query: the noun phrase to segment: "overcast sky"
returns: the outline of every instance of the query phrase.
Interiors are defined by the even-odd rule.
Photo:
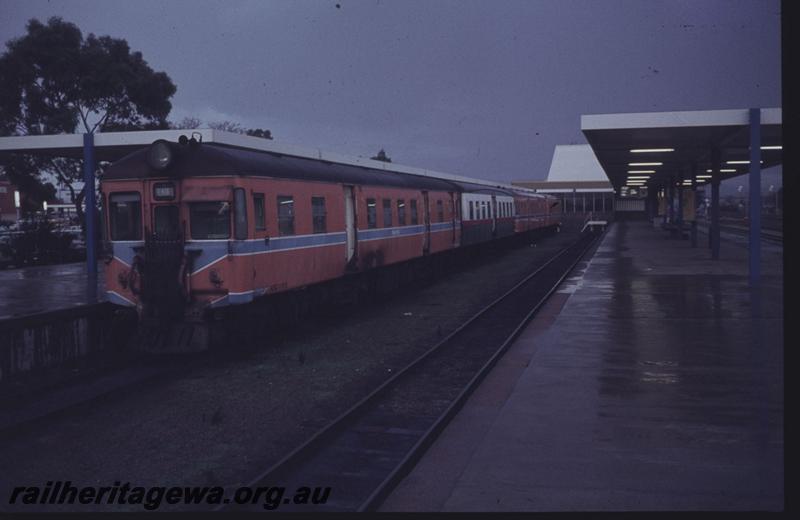
[[[555,144],[586,143],[580,131],[580,114],[598,113],[714,109],[781,106],[780,9],[779,0],[519,0],[253,0],[161,0],[0,0],[0,44],[24,34],[27,19],[59,16],[76,24],[83,32],[124,38],[154,69],[167,72],[177,86],[171,120],[193,115],[207,122],[223,119],[272,130],[275,140],[352,155],[370,156],[383,147],[394,162],[474,177],[505,181],[546,177]]]

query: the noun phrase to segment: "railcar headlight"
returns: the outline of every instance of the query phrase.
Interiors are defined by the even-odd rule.
[[[165,170],[171,163],[173,159],[173,152],[170,143],[165,140],[161,139],[153,142],[148,149],[147,160],[149,166],[156,170]]]

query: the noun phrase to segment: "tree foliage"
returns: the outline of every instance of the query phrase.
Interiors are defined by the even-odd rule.
[[[267,139],[273,139],[271,131],[266,129],[257,128],[255,129],[248,129],[245,133],[250,136],[259,137]]]
[[[153,71],[139,52],[132,52],[124,39],[89,34],[85,39],[77,26],[53,16],[45,24],[34,18],[27,23],[27,34],[6,43],[7,50],[0,57],[0,135],[30,135],[168,128],[167,117],[171,109],[170,99],[177,89],[166,73]],[[42,184],[41,173],[46,170],[70,191],[72,201],[81,215],[80,205],[85,194],[72,185],[82,179],[81,161],[77,159],[17,156],[7,160],[3,166],[11,181],[23,188],[29,188],[33,196],[42,191],[34,186]]]
[[[239,123],[225,120],[226,121],[220,121],[212,122],[208,123],[208,127],[217,130],[235,133],[244,134],[246,130],[242,127]]]
[[[208,127],[213,129],[268,139],[273,139],[272,135],[270,130],[261,128],[249,129],[244,128],[241,124],[227,120],[222,121],[217,121],[208,123]],[[171,123],[170,127],[174,129],[196,129],[202,127],[202,121],[198,118],[193,116],[189,116],[176,123]]]
[[[170,99],[177,89],[166,73],[152,70],[139,52],[131,52],[126,40],[91,34],[84,39],[78,26],[53,16],[46,25],[34,18],[28,22],[26,35],[7,42],[7,50],[0,58],[0,128],[5,135],[30,135],[74,132],[80,127],[84,132],[168,128],[167,117],[171,109]]]
[[[195,129],[200,128],[202,123],[200,119],[196,117],[191,116],[189,117],[185,117],[180,121],[176,123],[170,123],[170,128],[175,129]]]

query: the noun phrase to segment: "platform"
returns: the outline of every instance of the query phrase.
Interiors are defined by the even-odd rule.
[[[691,248],[688,241],[668,239],[648,222],[613,223],[589,264],[548,302],[420,461],[382,506],[383,511],[779,510],[784,507],[783,458],[783,284],[781,254],[763,252],[763,283],[757,291],[748,287],[746,250],[723,240],[720,261],[711,261],[707,247]]]
[[[0,320],[68,308],[104,301],[104,288],[103,263],[99,263],[98,270],[97,291],[87,290],[87,282],[86,263],[80,262],[65,264],[25,267],[16,269],[0,270]]]

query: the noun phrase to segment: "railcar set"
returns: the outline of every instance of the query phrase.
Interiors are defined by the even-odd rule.
[[[105,279],[108,301],[137,309],[140,319],[202,324],[218,309],[245,304],[273,295],[427,259],[515,236],[559,229],[561,210],[555,198],[518,188],[451,176],[414,175],[390,164],[360,165],[317,158],[197,142],[182,136],[179,143],[158,141],[115,162],[101,176],[107,250]],[[180,341],[205,341],[196,337]]]

